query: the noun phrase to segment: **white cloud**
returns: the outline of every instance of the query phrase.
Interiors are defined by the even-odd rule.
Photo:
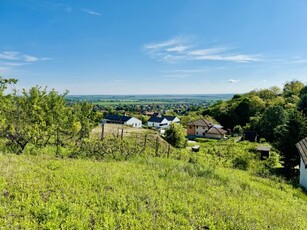
[[[218,48],[199,49],[201,50],[193,50],[188,53],[190,55],[199,56],[210,55],[219,53],[224,52],[228,49],[224,48],[216,47]]]
[[[24,60],[27,62],[34,62],[39,61],[39,58],[29,55],[23,55]]]
[[[175,46],[170,48],[166,48],[166,51],[171,52],[182,52],[188,49],[189,49],[190,46],[185,46],[181,45],[179,46]]]
[[[209,71],[209,69],[205,69],[205,68],[203,69],[178,69],[165,71],[161,71],[161,72],[170,73],[196,73],[205,72]]]
[[[196,45],[191,43],[188,38],[182,37],[175,37],[175,38],[162,42],[146,44],[144,47],[145,52],[152,58],[160,61],[169,62],[175,62],[184,60],[187,61],[199,60],[202,61],[216,61],[239,62],[244,63],[260,61],[259,55],[251,55],[231,52],[233,51],[227,47],[218,47],[194,48]]]
[[[87,9],[82,9],[82,11],[88,14],[99,16],[100,16],[102,15],[98,12]]]
[[[28,64],[37,62],[42,61],[52,60],[51,58],[45,57],[41,58],[33,56],[34,55],[23,54],[19,52],[13,51],[2,51],[4,52],[0,52],[0,67],[1,71],[10,70],[11,70],[17,67],[26,65]]]
[[[191,75],[185,74],[172,74],[174,75],[169,75],[159,76],[162,78],[173,78],[182,79],[187,77]]]
[[[195,57],[195,59],[200,60],[219,61],[223,61],[238,62],[251,62],[258,61],[260,60],[256,57],[258,56],[246,55],[229,55],[221,53],[222,54],[216,55],[207,55],[199,56]]]
[[[18,59],[19,52],[11,51],[3,51],[5,52],[0,52],[0,59],[9,60],[18,60],[19,58]]]
[[[144,46],[145,49],[152,50],[159,49],[167,47],[169,47],[169,48],[173,46],[179,45],[186,42],[182,37],[176,37],[174,38],[163,42],[157,43],[151,43]]]
[[[229,79],[228,82],[231,83],[235,83],[239,82],[239,80],[231,79]]]

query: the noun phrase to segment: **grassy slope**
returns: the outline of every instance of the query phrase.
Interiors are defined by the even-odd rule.
[[[188,229],[192,228],[201,229],[265,229],[269,228],[278,229],[307,229],[307,203],[302,193],[288,185],[270,180],[251,176],[247,173],[239,170],[225,169],[221,167],[215,168],[209,165],[188,163],[171,159],[153,158],[138,158],[123,162],[95,162],[88,160],[58,160],[44,156],[30,156],[0,155],[0,225],[9,228],[46,228],[57,229],[61,227],[65,229],[75,228],[80,229],[112,229],[116,228],[127,229]]]

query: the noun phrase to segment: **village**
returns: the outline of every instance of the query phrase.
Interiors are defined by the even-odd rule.
[[[103,127],[107,124],[113,124],[124,125],[121,127],[131,127],[137,129],[148,128],[153,130],[162,137],[165,135],[165,131],[170,128],[171,123],[180,124],[180,119],[176,116],[163,115],[161,112],[149,112],[147,111],[143,114],[148,117],[146,124],[142,124],[141,120],[135,117],[131,116],[113,114],[109,114],[104,117],[101,124]],[[220,140],[227,140],[227,136],[232,135],[231,130],[224,130],[222,126],[209,121],[203,118],[191,121],[188,121],[185,126],[186,133],[186,137],[193,146],[186,147],[193,152],[198,152],[201,146],[194,140],[200,140],[197,138]],[[299,167],[300,171],[299,184],[307,190],[307,136],[306,138],[297,143],[296,146],[300,155],[300,165]],[[269,144],[262,145],[259,143],[255,149],[259,154],[261,160],[269,159],[271,147]],[[259,142],[259,138],[256,131],[247,131],[241,136],[235,138],[234,141],[246,140],[253,142]],[[124,128],[122,128],[122,132],[124,132]]]

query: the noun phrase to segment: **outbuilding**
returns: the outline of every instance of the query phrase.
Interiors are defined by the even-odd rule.
[[[261,161],[262,160],[263,160],[267,158],[269,158],[270,151],[271,147],[269,146],[257,146],[256,149],[260,154]]]

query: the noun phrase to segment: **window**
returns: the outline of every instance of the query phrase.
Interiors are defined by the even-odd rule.
[[[192,126],[189,126],[189,129],[192,129]]]
[[[198,135],[198,132],[195,133]]]
[[[195,127],[198,128],[198,126]]]

